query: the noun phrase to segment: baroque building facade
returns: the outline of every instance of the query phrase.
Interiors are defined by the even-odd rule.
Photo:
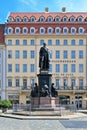
[[[46,43],[48,48],[50,51],[50,67],[49,71],[52,75],[52,82],[54,83],[59,95],[60,103],[65,104],[74,104],[79,108],[86,108],[86,103],[83,99],[87,96],[87,14],[86,12],[80,13],[82,12],[67,12],[63,9],[62,12],[51,12],[47,9],[46,8],[45,12],[26,13],[20,12],[21,13],[14,12],[10,13],[8,17],[7,22],[5,25],[5,29],[6,33],[5,37],[6,49],[6,60],[7,58],[6,67],[6,94],[7,92],[6,98],[12,101],[12,102],[21,103],[29,103],[30,97],[31,88],[33,87],[35,82],[37,82],[38,84],[37,74],[39,74],[39,51],[44,42]]]

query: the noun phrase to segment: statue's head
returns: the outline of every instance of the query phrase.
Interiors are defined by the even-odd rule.
[[[46,43],[43,43],[43,46],[46,46]]]

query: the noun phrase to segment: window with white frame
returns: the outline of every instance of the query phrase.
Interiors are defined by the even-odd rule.
[[[50,34],[53,32],[53,28],[49,27],[47,31],[49,35]]]
[[[8,58],[11,59],[12,57],[12,50],[9,50],[8,53]]]
[[[8,29],[8,34],[12,34],[13,32],[13,30],[10,26]]]
[[[40,17],[40,22],[44,22],[45,20],[45,18],[44,17]]]
[[[68,33],[68,29],[69,28],[65,27],[64,26],[63,31],[64,34]]]
[[[23,22],[28,22],[28,18],[26,17],[24,17],[23,20]]]
[[[16,22],[20,22],[21,21],[20,17],[16,17]]]
[[[8,45],[12,45],[12,40],[10,39],[8,39]]]
[[[52,22],[53,21],[52,17],[48,17],[47,20],[47,22]]]
[[[63,22],[67,22],[68,21],[67,17],[63,17]]]
[[[78,18],[78,22],[83,22],[83,18],[81,16],[79,17]]]
[[[58,34],[60,33],[60,28],[58,27],[56,28],[55,29],[55,33]]]
[[[10,77],[8,80],[8,87],[12,87],[12,79]]]
[[[30,33],[33,34],[35,33],[35,28],[33,27],[30,28]]]
[[[60,18],[58,17],[56,17],[55,20],[55,22],[60,22]]]
[[[70,20],[70,22],[75,22],[75,17],[71,17]]]
[[[71,33],[74,34],[76,33],[76,28],[72,27],[71,29]]]
[[[11,17],[9,17],[8,20],[8,22],[13,22],[13,18]]]
[[[20,33],[20,28],[18,27],[15,28],[15,33],[18,34]]]
[[[31,17],[30,20],[30,22],[35,22],[35,17]]]
[[[40,34],[44,34],[45,33],[45,29],[46,28],[42,27],[40,29]]]
[[[28,30],[25,26],[23,29],[23,34],[27,34],[28,32]]]
[[[84,31],[84,28],[82,27],[79,28],[79,32],[81,35]]]
[[[16,87],[19,87],[20,85],[20,80],[18,79],[16,79],[15,82]]]

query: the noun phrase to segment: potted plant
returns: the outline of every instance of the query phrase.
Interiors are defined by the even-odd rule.
[[[8,100],[3,100],[1,101],[1,105],[2,111],[3,113],[7,111],[8,108],[12,107],[12,105],[10,101]]]

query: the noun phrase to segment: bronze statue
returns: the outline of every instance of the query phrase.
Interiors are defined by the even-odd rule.
[[[39,57],[39,64],[40,70],[49,70],[49,52],[47,46],[46,48],[46,43],[43,43],[43,47],[40,48]]]

